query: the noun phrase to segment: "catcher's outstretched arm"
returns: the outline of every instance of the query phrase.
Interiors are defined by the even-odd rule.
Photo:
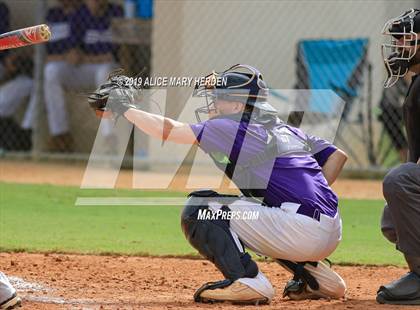
[[[123,115],[138,128],[149,135],[162,140],[182,144],[193,144],[197,143],[196,137],[189,124],[180,122],[160,115],[149,113],[141,110],[129,109]]]
[[[330,155],[328,159],[325,163],[322,168],[323,173],[329,185],[333,184],[337,178],[341,171],[348,157],[346,153],[343,151],[339,149],[338,148],[335,152]]]

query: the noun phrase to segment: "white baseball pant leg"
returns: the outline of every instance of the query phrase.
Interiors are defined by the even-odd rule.
[[[68,89],[75,89],[78,85],[78,77],[75,76],[75,71],[74,66],[64,61],[51,61],[46,64],[44,68],[44,97],[46,106],[48,123],[49,125],[50,134],[54,136],[66,133],[70,131],[68,112],[66,105],[65,92]]]
[[[307,216],[295,213],[300,205],[293,203],[283,203],[280,208],[269,208],[258,203],[244,200],[238,200],[228,206],[232,211],[243,213],[257,212],[259,219],[251,219],[233,218],[230,222],[231,228],[238,236],[245,246],[257,253],[268,257],[288,260],[296,262],[313,261],[320,261],[329,256],[336,248],[341,239],[342,223],[338,213],[334,218],[321,214],[319,222]],[[346,290],[345,282],[339,275],[323,263],[319,263],[317,267],[305,266],[319,282],[321,292],[333,298],[343,297]]]

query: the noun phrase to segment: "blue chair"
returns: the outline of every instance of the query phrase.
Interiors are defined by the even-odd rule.
[[[325,90],[332,90],[342,98],[345,103],[341,123],[351,122],[349,118],[350,113],[356,99],[366,102],[369,108],[371,104],[371,65],[367,58],[369,41],[365,38],[332,40],[328,39],[316,40],[301,40],[297,45],[296,70],[297,78],[296,89]],[[321,95],[317,92],[312,92],[313,94],[304,98],[305,110],[319,116],[326,116],[334,114],[342,103],[338,102],[336,96],[331,92]],[[366,146],[368,150],[368,158],[370,163],[374,163],[375,159],[373,152],[371,107],[367,111],[367,116],[362,111],[366,104],[357,105],[360,110],[355,121],[368,130],[367,135],[363,133],[354,133]],[[362,165],[359,157],[341,136],[339,128],[336,138],[344,147],[347,152],[354,158],[356,162]]]

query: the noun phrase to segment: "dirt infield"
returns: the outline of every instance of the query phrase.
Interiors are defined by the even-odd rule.
[[[0,253],[0,269],[8,274],[24,300],[23,309],[182,309],[238,309],[242,307],[225,304],[207,305],[195,304],[192,299],[193,292],[205,282],[221,279],[221,275],[211,263],[205,261],[175,258],[160,258],[50,254]],[[375,299],[376,291],[379,286],[392,280],[405,273],[405,269],[394,267],[339,266],[335,268],[346,280],[348,287],[347,300],[291,302],[281,297],[283,287],[290,275],[274,262],[259,263],[262,271],[266,273],[277,290],[277,294],[271,305],[262,307],[265,309],[396,309],[395,305],[386,307],[376,304]],[[19,183],[32,183],[79,186],[86,166],[75,164],[53,164],[10,161],[2,160],[0,164],[0,181]],[[381,181],[338,180],[333,187],[341,198],[382,199]],[[121,188],[131,188],[131,171],[121,171],[117,184]],[[152,182],[163,175],[156,172],[145,172],[145,176]]]
[[[199,308],[210,309],[238,309],[243,307],[226,304],[205,305],[193,303],[192,296],[194,291],[206,281],[221,280],[221,275],[211,263],[201,260],[169,258],[125,257],[50,254],[0,253],[0,269],[12,276],[12,281],[17,287],[24,301],[23,309],[195,309]],[[396,306],[382,306],[375,302],[376,291],[380,285],[388,282],[405,273],[405,269],[394,267],[358,267],[340,266],[334,267],[344,278],[348,286],[347,298],[342,300],[304,301],[298,302],[290,301],[281,297],[283,287],[290,275],[274,262],[265,262],[259,264],[261,269],[269,277],[276,289],[276,296],[269,306],[265,306],[261,309],[396,309]],[[419,309],[420,307],[410,307],[410,309]]]
[[[0,160],[0,181],[19,183],[29,183],[44,184],[61,185],[80,186],[82,181],[86,165],[82,164],[50,163],[24,161],[22,162],[7,160]],[[377,180],[365,180],[339,179],[334,183],[333,188],[340,198],[359,199],[383,199],[381,181]],[[132,188],[132,170],[121,170],[117,182],[116,187],[121,188]],[[167,174],[161,172],[145,171],[140,173],[151,184],[159,184],[159,180]],[[203,174],[200,181],[206,180],[213,184],[212,179],[215,176],[210,174],[207,175]],[[186,191],[184,187],[177,186],[176,183],[170,189],[175,190]]]

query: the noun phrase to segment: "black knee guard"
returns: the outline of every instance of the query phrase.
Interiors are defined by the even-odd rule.
[[[232,196],[232,199],[238,196],[225,195],[221,195],[213,191],[206,190],[204,191],[197,191],[190,194],[181,216],[181,223],[182,229],[187,239],[194,248],[207,259],[214,263],[226,278],[232,281],[245,277],[255,277],[258,273],[258,268],[255,262],[251,258],[249,254],[241,252],[237,246],[229,229],[229,221],[217,219],[213,220],[209,220],[197,219],[199,210],[208,210],[208,199],[213,196],[217,202],[217,197],[227,198]],[[222,207],[228,210],[227,206]]]
[[[297,293],[301,293],[305,284],[308,284],[311,289],[315,290],[319,290],[319,284],[315,277],[308,272],[308,271],[304,269],[305,264],[310,264],[316,267],[318,262],[298,262],[298,263],[286,260],[280,259],[275,260],[282,266],[294,274],[293,280],[288,281],[285,288],[283,294],[284,298],[289,292]]]

